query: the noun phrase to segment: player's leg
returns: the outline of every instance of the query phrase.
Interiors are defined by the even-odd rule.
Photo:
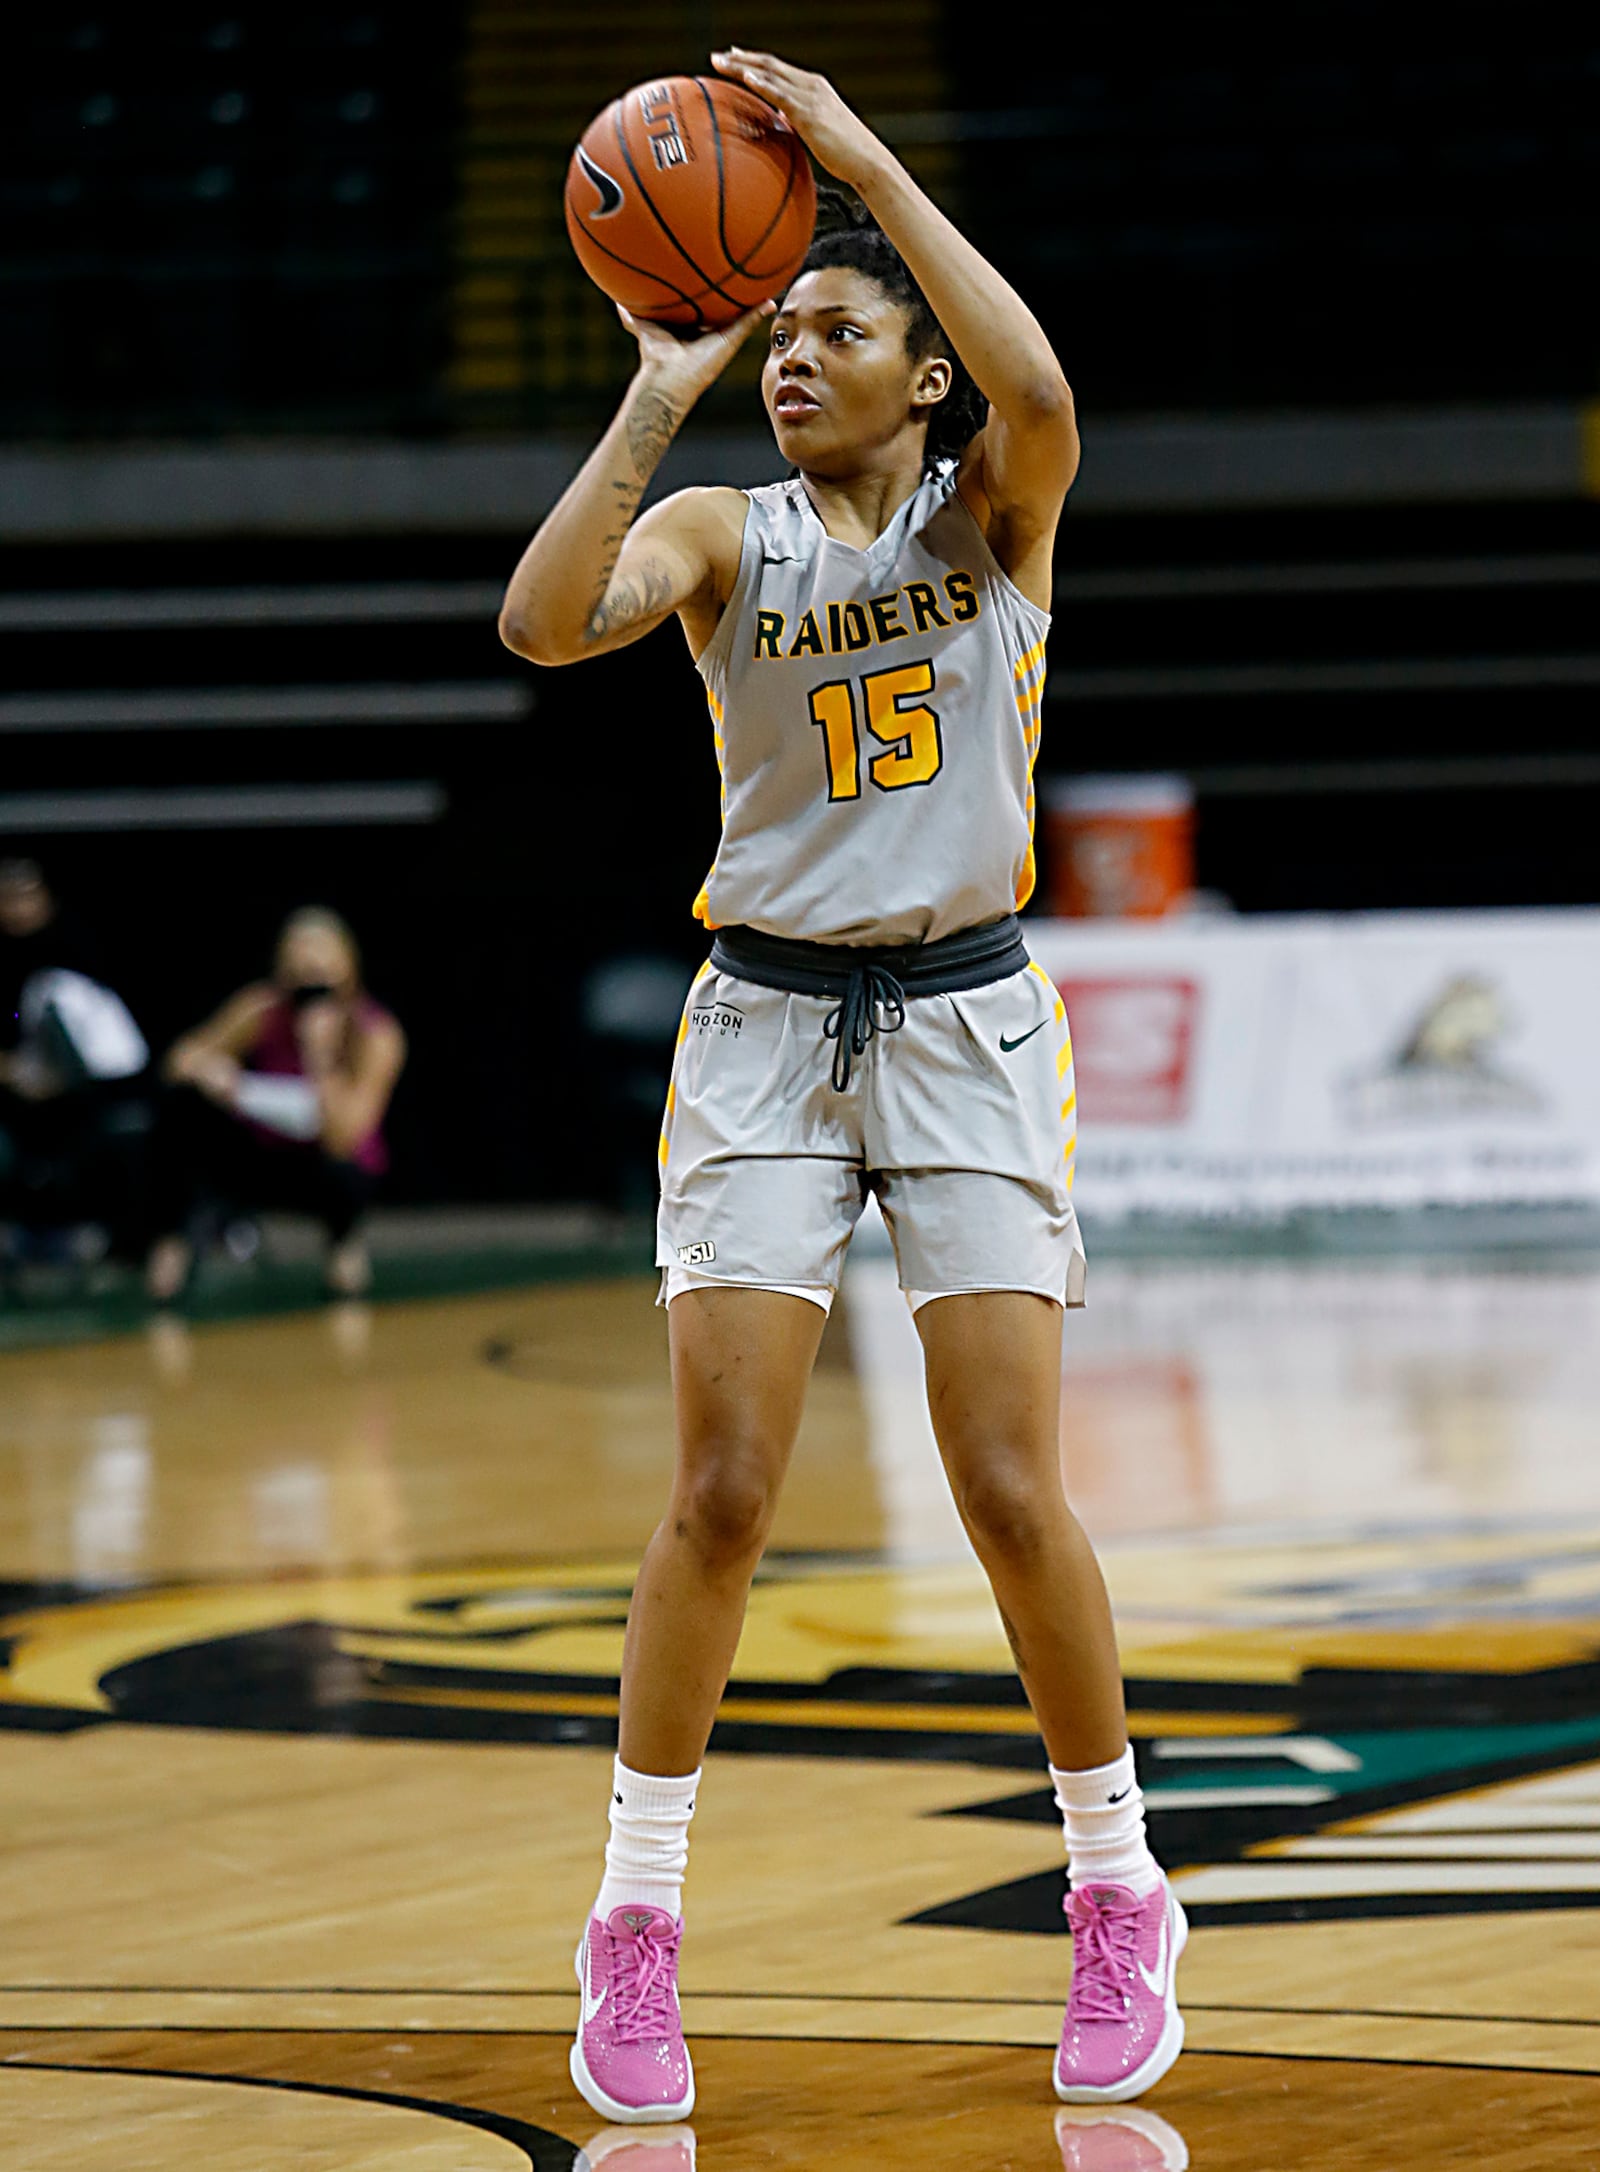
[[[604,1879],[577,1958],[583,2006],[570,2064],[573,2080],[587,2101],[607,2118],[631,2125],[686,2118],[695,2101],[692,2063],[683,2036],[676,1989],[683,1884],[700,1764],[734,1656],[754,1571],[762,1553],[795,1439],[826,1312],[807,1298],[760,1289],[731,1287],[684,1290],[668,1306],[677,1443],[672,1493],[637,1577],[625,1642],[619,1738]]]
[[[1187,1927],[1146,1839],[1142,1799],[1127,1738],[1121,1679],[1109,1603],[1096,1557],[1065,1498],[1060,1459],[1061,1310],[1050,1298],[1026,1292],[988,1291],[934,1297],[915,1312],[925,1351],[930,1412],[956,1505],[992,1586],[1018,1669],[1041,1728],[1066,1829],[1074,1951],[1073,1987],[1055,2070],[1056,2092],[1068,2101],[1116,2101],[1140,2094],[1169,2069],[1183,2043],[1173,1975]]]
[[[636,1579],[624,1651],[619,1751],[631,1770],[658,1775],[689,1775],[698,1768],[735,1653],[753,1573],[763,1551],[795,1439],[826,1313],[807,1299],[756,1288],[692,1288],[673,1299],[668,1311],[677,1448],[671,1494]]]
[[[816,999],[797,1030],[788,996],[707,968],[694,981],[680,1031],[663,1129],[657,1263],[665,1270],[676,1424],[676,1459],[670,1499],[638,1574],[627,1632],[605,1877],[578,1960],[585,1996],[571,2071],[581,2093],[604,2116],[636,2124],[684,2118],[694,2098],[692,2073],[675,1996],[683,1884],[700,1763],[737,1645],[752,1576],[766,1541],[843,1254],[862,1201],[859,1148],[826,1100],[827,1072],[818,1057],[826,1005]]]
[[[958,1511],[991,1583],[1009,1642],[1054,1768],[1078,1771],[1110,1763],[1128,1747],[1123,1694],[1110,1607],[1098,1562],[1065,1497],[1060,1461],[1061,1306],[1032,1292],[990,1291],[937,1297],[919,1306],[914,1317],[924,1346],[930,1413]]]
[[[924,1343],[933,1420],[958,1505],[998,1597],[1047,1746],[1068,1848],[1075,1972],[1054,2082],[1066,2099],[1117,2100],[1142,2092],[1173,2062],[1183,2035],[1171,1978],[1184,1920],[1147,1848],[1141,1796],[1127,1742],[1111,1616],[1097,1563],[1064,1498],[1059,1427],[1061,1306],[1083,1302],[1084,1259],[1071,1197],[1076,1095],[1065,1007],[1049,978],[1033,968],[978,990],[913,1005],[880,1070],[884,1121],[869,1158],[909,1293]]]

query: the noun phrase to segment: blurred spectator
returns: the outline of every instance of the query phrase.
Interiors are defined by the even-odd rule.
[[[103,965],[99,947],[90,932],[56,899],[36,861],[24,858],[0,859],[0,1047],[14,1048],[21,988],[39,970],[71,969],[95,980],[101,976]]]
[[[273,1209],[303,1213],[322,1223],[330,1243],[324,1278],[330,1296],[359,1296],[370,1282],[370,1264],[359,1226],[388,1160],[381,1127],[407,1053],[397,1020],[363,990],[358,946],[347,924],[330,911],[308,907],[293,914],[280,934],[272,979],[240,989],[210,1020],[176,1042],[161,1067],[168,1084],[157,1123],[153,1175],[155,1240],[147,1265],[147,1290],[154,1302],[169,1303],[185,1290],[199,1254],[233,1212]]]
[[[125,1003],[105,984],[99,950],[91,935],[61,908],[35,861],[0,860],[0,1221],[21,1237],[23,1249],[72,1229],[93,1228],[97,1244],[132,1255],[143,1216],[140,1198],[150,1117],[146,1079],[149,1050]]]

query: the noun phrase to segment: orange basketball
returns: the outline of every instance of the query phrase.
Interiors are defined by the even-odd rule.
[[[619,97],[591,122],[574,150],[564,191],[568,231],[583,267],[603,291],[635,315],[683,329],[720,326],[783,290],[798,269],[812,238],[816,206],[815,180],[802,141],[782,116],[751,92],[719,78],[677,76],[640,84]]]

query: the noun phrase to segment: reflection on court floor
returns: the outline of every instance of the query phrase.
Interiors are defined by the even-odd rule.
[[[1600,1454],[1600,1274],[1362,1264],[1095,1265],[1088,1311],[1067,1323],[1063,1457],[1071,1492],[1106,1551],[1152,1828],[1197,1928],[1182,1977],[1192,2051],[1148,2102],[1116,2117],[1056,2119],[1046,2071],[1066,1980],[1059,1833],[989,1595],[949,1509],[919,1392],[917,1342],[887,1260],[862,1252],[826,1341],[789,1499],[755,1598],[697,1821],[684,1982],[703,2086],[693,2137],[597,2136],[563,2078],[573,1932],[593,1887],[631,1569],[662,1493],[669,1439],[662,1324],[645,1278],[187,1330],[0,1357],[0,1926],[0,2127],[7,2165],[435,2165],[606,2165],[613,2172],[946,2162],[1116,2170],[1350,2165],[1351,2118],[1412,2135],[1417,2166],[1465,2161],[1493,2103],[1539,2138],[1507,2165],[1587,2165],[1600,2123]]]

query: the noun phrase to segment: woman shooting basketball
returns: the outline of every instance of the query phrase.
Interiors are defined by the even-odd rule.
[[[1083,1259],[1070,1197],[1074,1095],[1066,1016],[1054,987],[1029,960],[1014,913],[1032,889],[1033,790],[1055,530],[1079,456],[1072,394],[1038,322],[823,79],[766,55],[731,50],[715,66],[784,113],[819,163],[856,191],[875,223],[821,236],[784,296],[724,330],[688,340],[630,318],[640,363],[615,421],[521,559],[501,614],[502,638],[536,663],[563,665],[634,642],[675,612],[707,688],[723,775],[723,842],[696,909],[716,939],[691,997],[666,1110],[658,1252],[668,1307],[678,1446],[670,1503],[641,1565],[629,1621],[606,1874],[578,1960],[584,1995],[573,2077],[594,2108],[620,2122],[681,2119],[694,2101],[675,1992],[682,1882],[701,1760],[730,1668],[850,1234],[869,1191],[877,1193],[922,1343],[933,1424],[959,1512],[989,1579],[1045,1743],[1066,1829],[1075,1968],[1054,2079],[1062,2098],[1095,2102],[1139,2095],[1173,2064],[1183,2036],[1172,1983],[1185,1920],[1146,1844],[1108,1601],[1096,1561],[1064,1498],[1059,1457],[1061,1306],[1082,1301]],[[793,479],[754,491],[688,489],[635,518],[643,490],[695,402],[763,317],[770,317],[762,397]]]

